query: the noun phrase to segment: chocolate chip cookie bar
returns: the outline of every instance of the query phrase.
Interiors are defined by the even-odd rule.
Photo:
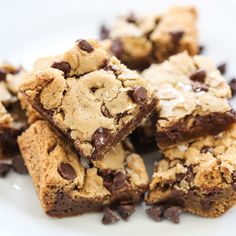
[[[141,70],[148,67],[152,63],[158,63],[163,61],[172,55],[187,50],[191,56],[198,53],[198,34],[196,25],[197,17],[197,13],[195,7],[172,7],[165,13],[161,15],[157,15],[137,16],[132,13],[126,16],[118,18],[115,24],[109,29],[103,25],[101,29],[100,37],[103,41],[104,48],[117,57],[130,68]]]
[[[25,72],[23,68],[17,68],[7,63],[1,63],[0,66],[0,154],[0,159],[7,158],[11,157],[18,152],[17,141],[16,143],[16,138],[23,130],[26,126],[26,121],[24,113],[21,108],[19,102],[17,95],[19,85]]]
[[[189,140],[210,134],[216,134],[226,129],[233,123],[235,123],[235,114],[229,104],[228,99],[231,98],[231,92],[229,87],[220,73],[210,59],[204,56],[197,55],[192,57],[185,52],[171,57],[170,59],[160,64],[154,64],[148,69],[143,72],[143,76],[151,82],[160,100],[157,110],[159,114],[156,125],[157,133],[157,140],[160,147],[165,147],[170,146],[185,140]]]
[[[186,211],[198,215],[206,217],[216,217],[221,215],[236,204],[236,125],[233,125],[230,129],[215,136],[208,136],[193,142],[183,143],[173,148],[167,149],[163,151],[165,158],[156,164],[152,180],[150,186],[150,190],[146,199],[148,204],[176,204],[182,207]]]
[[[67,142],[50,128],[48,121],[37,121],[28,128],[18,139],[21,152],[33,181],[43,208],[48,215],[52,216],[61,217],[80,214],[85,212],[102,210],[106,206],[117,206],[121,204],[134,204],[139,202],[142,198],[148,183],[148,178],[142,158],[129,150],[128,145],[120,143],[115,147],[102,159],[91,162],[78,156]]]
[[[25,82],[21,86],[20,90],[32,107],[36,110],[55,127],[63,133],[72,142],[81,156],[91,159],[99,159],[114,146],[123,139],[142,122],[143,118],[147,117],[156,107],[157,99],[150,84],[140,76],[137,72],[129,70],[114,57],[110,58],[104,49],[102,49],[98,42],[93,40],[78,40],[75,46],[61,57],[61,61],[56,61],[44,69],[34,70],[26,76]]]

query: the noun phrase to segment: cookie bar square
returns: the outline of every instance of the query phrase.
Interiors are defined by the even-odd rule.
[[[193,142],[182,143],[176,147],[163,150],[165,158],[156,163],[152,180],[150,184],[150,190],[147,196],[146,200],[148,204],[160,204],[167,205],[171,204],[180,205],[186,211],[204,217],[216,217],[221,215],[236,204],[236,125],[233,125],[230,129],[215,136],[208,136]]]
[[[147,117],[156,107],[157,99],[150,84],[140,76],[137,72],[129,70],[114,57],[110,58],[106,52],[97,41],[91,40],[79,40],[74,47],[63,55],[60,60],[48,65],[48,67],[38,70],[34,70],[26,76],[25,82],[21,86],[20,90],[30,104],[36,110],[55,127],[63,133],[74,145],[81,156],[91,159],[99,159],[113,147],[130,133],[142,122],[143,118]]]
[[[138,155],[130,151],[127,147],[120,143],[107,154],[103,159],[92,162],[79,157],[71,146],[60,136],[51,129],[47,121],[40,120],[32,124],[18,139],[21,152],[33,181],[43,208],[48,215],[59,217],[81,214],[85,212],[96,211],[102,210],[104,206],[114,206],[118,205],[122,202],[133,204],[138,203],[142,198],[148,183],[148,178],[142,158]]]
[[[109,29],[104,26],[101,28],[100,37],[103,41],[102,44],[106,50],[117,57],[130,68],[141,70],[145,69],[152,63],[158,63],[163,61],[172,55],[187,50],[191,56],[198,53],[198,42],[197,19],[197,10],[193,7],[172,7],[166,12],[162,14],[139,16],[133,13],[119,17],[113,26]]]
[[[22,67],[17,68],[8,63],[0,63],[0,154],[0,159],[12,157],[18,153],[18,149],[16,139],[17,135],[18,135],[23,131],[26,126],[26,121],[24,113],[21,108],[20,105],[17,94],[19,85],[22,81],[25,71]]]
[[[210,59],[204,56],[197,55],[193,57],[189,56],[185,51],[177,55],[170,57],[170,59],[160,64],[154,64],[148,69],[143,72],[143,76],[151,82],[160,100],[157,110],[159,114],[156,125],[156,135],[159,146],[164,147],[170,146],[185,140],[189,140],[210,134],[216,134],[226,129],[233,123],[235,123],[235,114],[228,101],[231,97],[231,92],[228,85],[220,73]]]

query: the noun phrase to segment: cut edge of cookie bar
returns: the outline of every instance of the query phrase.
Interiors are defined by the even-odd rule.
[[[236,204],[236,158],[235,154],[236,146],[236,124],[228,130],[215,136],[207,136],[196,141],[182,144],[174,148],[167,149],[163,151],[165,158],[156,163],[154,170],[153,177],[149,187],[149,191],[146,200],[147,204],[168,206],[171,205],[177,205],[183,208],[183,210],[204,217],[217,217],[223,214]]]
[[[82,162],[70,145],[51,129],[47,121],[40,120],[31,125],[18,139],[21,152],[33,181],[43,208],[48,215],[59,217],[70,216],[92,211],[98,211],[102,210],[104,206],[116,206],[123,202],[131,204],[136,204],[142,199],[148,183],[148,179],[145,167],[141,158],[136,154],[124,151],[120,144],[104,157],[104,161],[100,160],[93,164],[89,162],[86,164]]]
[[[154,64],[148,69],[144,71],[142,75],[152,84],[159,99],[159,103],[156,110],[159,116],[156,123],[156,137],[159,147],[163,148],[174,145],[179,142],[186,141],[210,134],[214,135],[227,129],[236,121],[235,113],[229,103],[231,96],[231,92],[229,87],[224,78],[210,59],[204,56],[195,56],[191,57],[186,51],[173,56],[161,64]]]
[[[148,116],[155,108],[158,101],[150,85],[137,73],[128,69],[123,65],[114,57],[110,58],[97,42],[93,40],[86,41],[81,39],[72,49],[64,54],[62,61],[53,63],[52,67],[45,68],[40,70],[34,70],[28,75],[20,89],[21,92],[32,106],[36,110],[56,128],[62,132],[74,145],[81,156],[92,159],[98,159],[108,152],[110,148],[122,140],[138,126],[144,118]],[[91,46],[88,53],[80,44],[81,41],[86,42]],[[87,129],[91,117],[95,117]],[[83,110],[77,117],[78,110]],[[99,127],[94,128],[97,122]],[[91,68],[86,62],[91,63]],[[70,104],[69,96],[72,99]],[[77,99],[80,95],[80,101]],[[74,104],[78,104],[76,108]]]

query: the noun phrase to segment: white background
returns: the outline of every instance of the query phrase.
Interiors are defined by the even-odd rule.
[[[229,66],[228,79],[236,74],[236,54],[235,50],[236,36],[235,30],[236,22],[236,1],[226,0],[222,1],[218,0],[174,1],[166,0],[160,1],[154,0],[54,0],[0,0],[0,58],[18,64],[22,64],[29,69],[33,61],[39,57],[62,52],[66,49],[71,47],[77,38],[97,37],[98,28],[102,22],[109,23],[119,14],[132,10],[141,13],[152,13],[159,12],[174,4],[193,4],[197,6],[200,13],[199,24],[201,42],[206,46],[205,54],[209,55],[216,63],[227,62]],[[156,223],[148,219],[144,213],[144,206],[138,208],[136,213],[128,223],[121,221],[115,225],[105,226],[100,223],[101,214],[90,214],[64,219],[51,219],[44,214],[35,193],[29,176],[21,176],[11,173],[7,179],[0,179],[0,236],[21,235],[47,236],[56,235],[115,235],[167,235],[184,236],[207,235],[211,234],[215,236],[228,234],[235,235],[236,209],[231,210],[223,217],[216,219],[205,219],[187,214],[183,215],[181,223],[177,225],[168,222]],[[155,156],[149,159],[152,163]]]

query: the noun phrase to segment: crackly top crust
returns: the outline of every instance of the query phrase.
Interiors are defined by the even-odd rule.
[[[137,154],[128,153],[123,149],[121,144],[118,144],[117,148],[112,150],[112,153],[107,155],[114,155],[113,160],[118,157],[119,161],[113,161],[108,165],[107,165],[109,157],[105,157],[104,164],[101,159],[98,163],[94,163],[94,167],[87,167],[87,169],[82,165],[77,155],[69,145],[58,135],[51,129],[47,121],[40,120],[42,121],[37,121],[28,128],[18,139],[19,146],[22,154],[33,180],[44,208],[51,207],[55,200],[55,194],[59,191],[65,191],[72,199],[76,199],[82,197],[89,199],[99,199],[107,203],[112,199],[111,193],[108,189],[104,187],[103,178],[97,172],[106,174],[107,171],[112,172],[122,172],[126,175],[130,185],[135,189],[143,188],[148,184],[148,179],[145,167],[141,158]],[[60,173],[59,169],[62,162],[68,164],[74,169],[75,175],[72,179],[65,179]]]
[[[223,77],[209,58],[202,56],[198,56],[191,57],[185,52],[171,57],[166,61],[160,64],[155,64],[143,72],[143,77],[151,82],[160,100],[160,102],[157,108],[159,111],[160,117],[157,123],[157,126],[160,131],[164,130],[174,124],[180,119],[189,115],[194,116],[198,115],[203,116],[213,112],[219,112],[224,113],[232,109],[231,108],[227,100],[231,97],[231,92],[229,87]],[[199,69],[203,69],[206,73],[206,76],[203,82],[193,81],[189,77]],[[202,85],[205,88],[202,90]]]
[[[193,188],[200,188],[203,193],[210,191],[215,188],[223,188],[230,184],[235,182],[234,174],[236,170],[236,125],[233,125],[231,129],[216,136],[207,136],[196,141],[187,143],[187,142],[181,144],[174,148],[163,150],[163,153],[166,158],[157,163],[156,163],[152,181],[149,189],[155,189],[159,183],[162,187],[166,183],[171,181],[176,182],[173,188],[186,192]],[[178,176],[182,176],[182,180],[177,180]]]
[[[88,40],[87,42],[92,47],[92,51],[88,52],[80,48],[80,41],[70,50],[63,55],[60,62],[65,62],[69,64],[70,70],[66,75],[63,71],[51,67],[50,63],[47,68],[39,70],[34,70],[26,76],[25,81],[20,89],[33,106],[38,103],[51,114],[54,124],[66,133],[70,133],[71,138],[78,141],[76,145],[83,155],[88,156],[93,152],[93,148],[91,144],[92,137],[96,130],[102,127],[109,130],[113,134],[138,114],[141,104],[137,102],[133,101],[129,94],[137,87],[143,87],[147,93],[145,101],[142,104],[150,104],[154,96],[151,86],[137,73],[128,69],[123,65],[114,57],[110,58],[95,40]]]

